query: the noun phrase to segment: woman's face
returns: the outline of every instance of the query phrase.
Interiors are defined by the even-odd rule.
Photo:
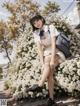
[[[43,24],[42,20],[36,20],[34,23],[34,27],[38,28],[42,28]]]

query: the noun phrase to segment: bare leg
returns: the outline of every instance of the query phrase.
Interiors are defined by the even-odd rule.
[[[43,86],[43,85],[46,80],[47,79],[48,79],[48,83],[49,95],[52,100],[53,100],[53,96],[54,92],[53,87],[54,89],[54,81],[53,74],[53,70],[51,71],[49,66],[47,66],[43,72],[41,80],[39,82],[39,86]]]
[[[50,56],[45,57],[45,58],[44,62],[45,60],[44,70],[42,70],[42,74],[41,79],[38,84],[40,85],[38,86],[43,86],[44,83],[47,79],[50,73],[50,64],[49,66],[50,60]]]
[[[49,96],[53,101],[54,97],[54,78],[53,74],[55,70],[50,70],[50,73],[48,79],[48,86],[49,92]],[[59,60],[59,56],[57,54],[55,57],[55,67],[59,65],[59,61],[57,60]]]
[[[46,80],[47,79],[48,79],[48,83],[49,93],[50,98],[53,99],[54,89],[53,91],[54,85],[54,80],[53,76],[54,70],[51,70],[50,68],[50,64],[51,56],[48,56],[45,60],[45,65],[42,75],[41,79],[38,84],[40,85],[38,86],[43,86],[43,85]],[[55,67],[59,64],[59,60],[58,62],[59,57],[56,55],[55,60]]]
[[[49,75],[50,71],[49,65],[45,65],[41,78],[41,80],[39,82],[39,86],[43,86],[44,83]]]
[[[53,74],[53,70],[52,70],[49,75],[48,80],[48,86],[49,92],[49,96],[53,101],[54,97],[53,99],[54,89],[54,81]]]

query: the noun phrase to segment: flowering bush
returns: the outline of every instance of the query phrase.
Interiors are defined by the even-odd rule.
[[[36,48],[36,44],[35,46],[32,34],[32,30],[28,21],[24,21],[25,19],[26,18],[25,14],[21,16],[22,13],[27,13],[27,16],[31,15],[30,14],[35,12],[35,11],[39,9],[35,8],[35,5],[34,5],[31,7],[31,1],[30,4],[26,3],[22,4],[21,2],[19,5],[18,12],[13,15],[17,14],[16,15],[15,21],[17,23],[16,21],[21,21],[19,27],[20,25],[18,32],[19,30],[18,36],[19,34],[17,41],[17,47],[15,51],[16,53],[16,57],[12,63],[12,65],[10,65],[6,82],[5,86],[7,87],[5,88],[10,88],[12,91],[13,95],[16,99],[19,98],[23,98],[31,96],[32,97],[37,97],[41,96],[45,97],[48,93],[47,89],[48,89],[47,83],[45,81],[45,86],[42,93],[39,93],[27,92],[27,87],[29,87],[36,83],[40,79],[41,75],[41,68],[38,55],[37,56]],[[70,92],[72,95],[74,92],[74,90],[80,91],[80,81],[80,73],[79,69],[80,65],[79,64],[79,60],[80,58],[77,57],[70,60],[66,60],[65,62],[61,64],[55,76],[58,82],[58,86],[62,87],[65,91]],[[46,14],[47,18],[51,18],[48,20],[53,22],[50,23],[54,23],[57,28],[61,31],[65,32],[66,36],[67,35],[69,34],[71,39],[71,47],[72,55],[75,56],[75,54],[79,54],[80,52],[80,42],[77,36],[71,33],[71,31],[69,27],[65,22],[63,19],[63,22],[60,18],[57,20],[52,21],[51,17],[48,17]],[[33,8],[34,11],[29,11],[30,9],[30,7]],[[52,8],[54,7],[50,4],[50,5]],[[11,20],[12,23],[14,23],[14,21]],[[31,0],[27,0],[29,1]],[[24,18],[24,20],[22,19]],[[29,15],[28,14],[29,12]],[[13,27],[13,24],[12,25]],[[24,17],[25,16],[25,18]]]
[[[77,57],[70,60],[67,60],[61,64],[60,65],[59,69],[58,67],[58,72],[56,74],[56,78],[59,85],[60,86],[66,91],[73,94],[74,96],[75,94],[75,92],[80,92],[80,57]]]

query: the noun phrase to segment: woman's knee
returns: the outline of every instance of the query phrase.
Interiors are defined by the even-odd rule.
[[[53,73],[55,73],[50,70],[49,74],[47,78],[47,79],[51,79],[52,78],[53,80]]]
[[[44,62],[49,64],[51,57],[51,55],[47,55],[49,56],[45,56]]]
[[[44,66],[44,70],[49,70],[50,69],[49,64],[50,63],[45,63]]]
[[[50,65],[49,64],[50,62],[48,57],[46,57],[44,63],[44,70],[50,70]]]

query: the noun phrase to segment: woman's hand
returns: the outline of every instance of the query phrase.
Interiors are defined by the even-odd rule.
[[[38,42],[37,41],[37,47],[38,53],[40,60],[42,66],[44,63],[44,54],[42,45]]]
[[[51,33],[51,42],[52,46],[51,44],[52,48],[52,52],[50,64],[51,69],[54,70],[55,69],[55,65],[53,64],[55,64],[55,60],[56,48],[56,38],[53,33],[52,35]]]

